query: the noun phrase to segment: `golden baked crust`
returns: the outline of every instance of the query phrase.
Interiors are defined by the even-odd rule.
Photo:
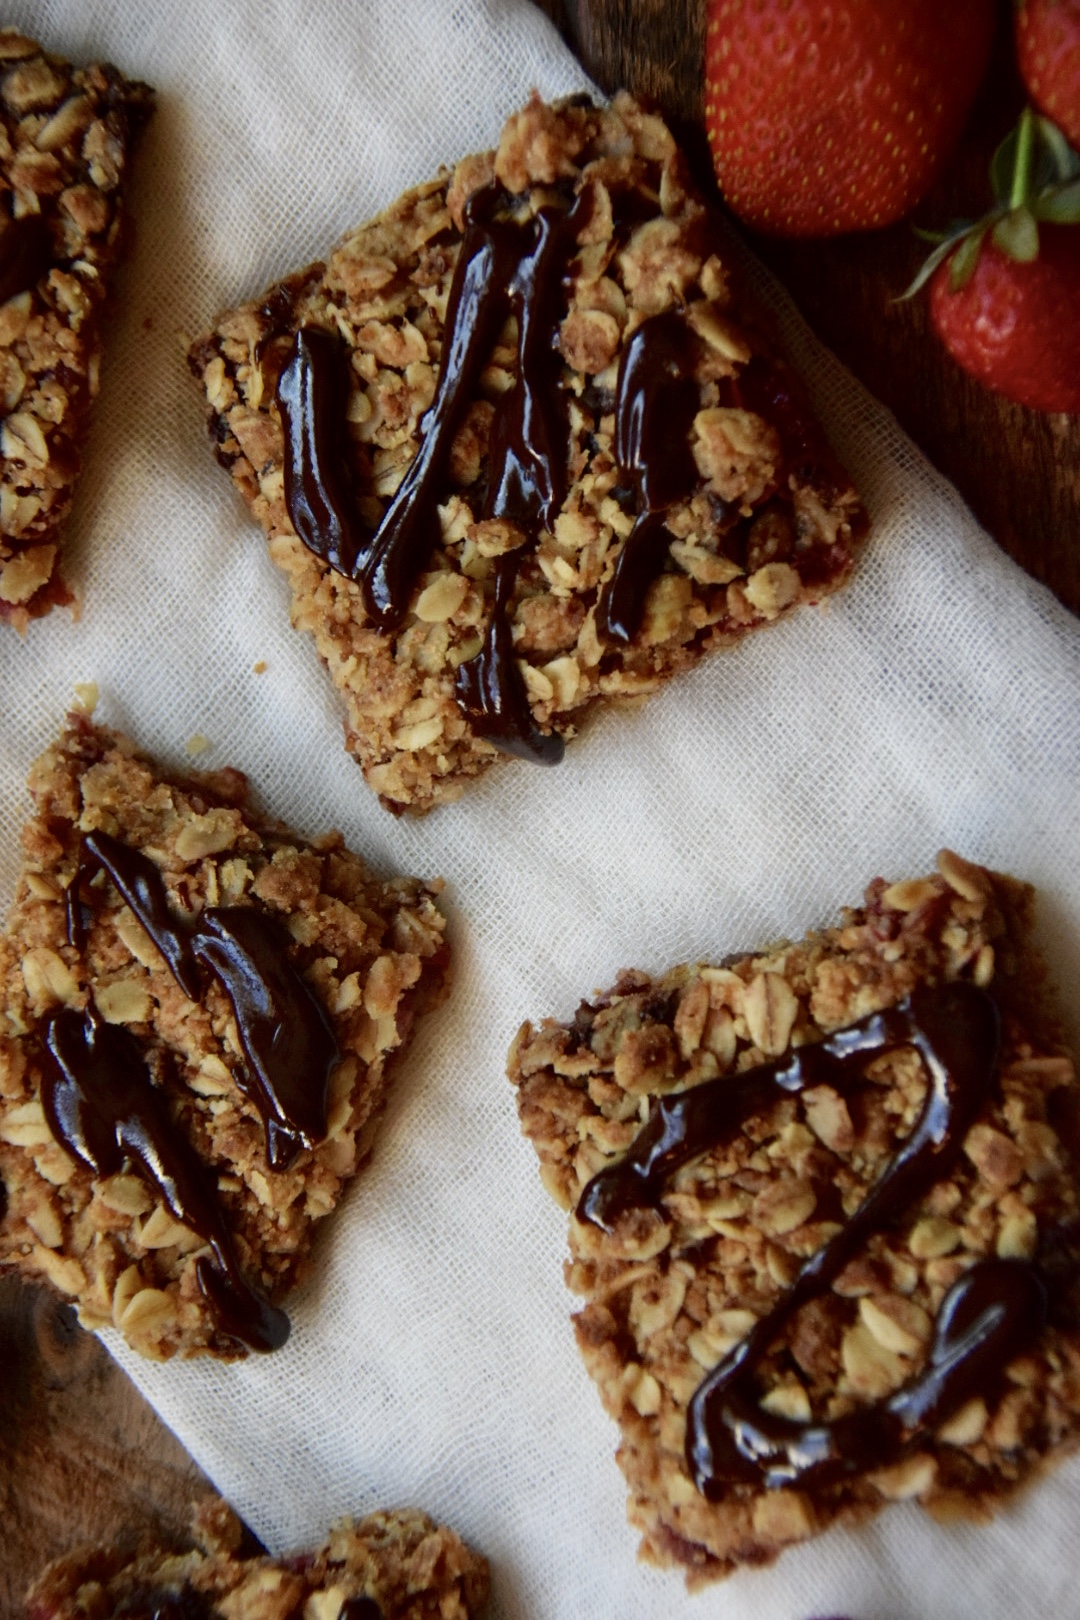
[[[505,615],[520,694],[532,727],[547,739],[571,736],[592,706],[642,697],[707,654],[839,587],[849,575],[865,530],[865,515],[792,377],[734,287],[729,256],[667,127],[624,94],[603,109],[578,99],[552,107],[535,98],[507,123],[497,150],[467,158],[451,173],[412,190],[329,255],[225,316],[191,350],[190,363],[206,394],[212,443],[269,538],[272,557],[291,582],[293,624],[310,632],[345,702],[347,744],[387,808],[418,813],[459,794],[464,784],[504,755],[455,688],[499,616]],[[337,572],[301,542],[290,518],[279,381],[294,361],[298,331],[332,333],[344,366],[340,468],[361,528],[378,526],[408,470],[421,462],[441,396],[448,305],[463,243],[476,239],[469,211],[488,195],[496,218],[523,232],[545,212],[574,226],[551,330],[557,374],[553,387],[565,408],[566,490],[554,518],[534,525],[492,511],[493,430],[516,411],[522,319],[510,314],[497,334],[456,431],[428,523],[430,539],[400,620],[378,623],[355,572]],[[692,395],[684,427],[669,415],[661,463],[687,462],[686,485],[663,495],[661,546],[636,629],[622,637],[608,635],[598,611],[635,524],[635,475],[619,458],[616,409],[620,375],[636,334],[665,317],[677,326]],[[508,563],[514,577],[505,602],[495,602]]]
[[[488,1565],[453,1533],[416,1509],[389,1510],[335,1523],[325,1543],[314,1551],[277,1560],[245,1550],[242,1526],[223,1501],[209,1500],[194,1515],[195,1549],[186,1552],[148,1544],[133,1553],[105,1548],[84,1549],[54,1562],[36,1579],[26,1596],[27,1620],[104,1620],[115,1614],[168,1614],[182,1620],[289,1620],[302,1613],[306,1620],[339,1620],[342,1615],[365,1620],[464,1620],[479,1614],[488,1596]]]
[[[381,882],[333,833],[309,843],[249,807],[246,778],[232,769],[181,780],[163,773],[124,737],[74,714],[60,740],[36,762],[29,781],[37,812],[24,831],[24,864],[0,949],[0,1169],[7,1206],[0,1211],[0,1266],[49,1282],[75,1303],[84,1326],[115,1325],[135,1349],[155,1359],[204,1353],[231,1359],[245,1348],[225,1330],[198,1280],[207,1242],[183,1223],[131,1152],[116,1173],[96,1175],[57,1138],[44,1104],[51,1022],[64,1008],[128,1039],[171,1113],[173,1129],[210,1174],[241,1271],[263,1297],[278,1300],[300,1277],[316,1223],[330,1212],[369,1151],[392,1067],[408,1041],[414,1019],[443,997],[448,961],[444,919],[433,902],[442,885],[405,877]],[[328,1076],[324,1134],[275,1167],[268,1160],[268,1131],[253,1098],[234,1007],[219,980],[205,974],[192,1000],[106,870],[84,870],[85,841],[97,831],[148,858],[162,879],[170,915],[189,930],[214,908],[237,907],[271,920],[283,953],[328,1019],[339,1055]],[[73,939],[71,897],[83,913],[84,940]]]
[[[1080,1318],[1077,1293],[1080,1204],[1071,1153],[1076,1140],[1077,1074],[1043,1002],[1043,971],[1029,939],[1032,892],[1024,885],[944,852],[927,878],[870,884],[863,908],[846,911],[840,926],[721,964],[678,967],[659,979],[626,972],[611,992],[583,1004],[572,1023],[524,1024],[509,1056],[523,1129],[539,1154],[543,1184],[571,1215],[568,1284],[585,1300],[574,1326],[586,1365],[622,1435],[618,1455],[646,1560],[685,1568],[690,1585],[763,1562],[837,1521],[855,1522],[894,1500],[915,1498],[936,1516],[985,1516],[1008,1493],[1075,1444],[1080,1422]],[[623,1211],[605,1230],[579,1204],[585,1185],[628,1152],[660,1098],[810,1051],[826,1037],[931,986],[981,986],[1001,1011],[1001,1064],[942,1174],[871,1233],[831,1282],[779,1327],[755,1371],[753,1399],[763,1412],[799,1423],[831,1423],[893,1397],[927,1368],[946,1293],[983,1262],[1014,1261],[1048,1297],[1048,1319],[987,1387],[980,1387],[896,1454],[822,1484],[798,1471],[782,1486],[753,1469],[707,1498],[696,1486],[686,1456],[688,1409],[703,1381],[781,1301],[803,1266],[841,1233],[924,1117],[930,1071],[905,1040],[868,1054],[850,1085],[815,1084],[774,1101],[669,1177],[656,1201]]]
[[[2,238],[3,286],[0,290],[0,533],[0,615],[22,631],[31,619],[73,599],[57,568],[62,527],[70,509],[92,402],[97,393],[102,344],[101,315],[124,244],[122,207],[133,148],[154,104],[149,86],[126,79],[109,63],[75,68],[12,29],[0,30],[0,182],[5,200]],[[8,274],[20,235],[26,271]]]

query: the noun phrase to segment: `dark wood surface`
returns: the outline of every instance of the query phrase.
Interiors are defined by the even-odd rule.
[[[995,539],[1074,611],[1080,613],[1080,418],[1039,417],[971,384],[934,343],[922,301],[894,303],[925,251],[906,223],[884,231],[827,242],[794,244],[756,239],[754,246],[784,282],[816,331],[894,412],[916,443],[954,481]],[[46,1560],[82,1541],[156,1529],[182,1534],[194,1498],[209,1488],[199,1471],[95,1340],[75,1327],[70,1311],[47,1293],[8,1280],[0,1283],[0,1469],[4,1533],[0,1547],[0,1615],[15,1615],[29,1576]],[[708,161],[700,124],[704,0],[543,0],[592,75],[605,90],[624,85],[656,102],[679,126],[707,180]],[[1018,111],[1021,97],[1003,27],[995,60],[960,149],[919,216],[927,224],[982,210],[986,202],[986,164],[994,146]]]

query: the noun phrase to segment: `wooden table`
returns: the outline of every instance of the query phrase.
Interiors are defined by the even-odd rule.
[[[956,484],[991,534],[1032,574],[1045,581],[1072,610],[1080,613],[1080,418],[1042,417],[1000,399],[968,381],[935,344],[922,300],[894,303],[925,251],[906,223],[884,231],[815,244],[756,240],[754,246],[788,288],[813,327],[898,418],[913,439]],[[0,1289],[0,1478],[3,1495],[4,1549],[0,1559],[0,1614],[15,1614],[27,1580],[43,1561],[82,1540],[155,1527],[182,1534],[194,1496],[209,1489],[207,1482],[97,1342],[75,1327],[69,1310],[49,1295],[8,1280]],[[542,0],[603,89],[624,85],[653,99],[678,126],[707,185],[711,174],[700,122],[704,0]],[[984,207],[988,154],[1020,109],[1021,98],[1003,26],[992,70],[957,156],[919,216],[934,223]]]

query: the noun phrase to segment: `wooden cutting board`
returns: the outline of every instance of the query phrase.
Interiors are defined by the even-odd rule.
[[[954,481],[997,542],[1080,613],[1080,418],[1038,416],[986,392],[966,379],[934,342],[922,300],[895,303],[925,251],[908,224],[830,242],[793,244],[756,238],[753,245],[788,288],[812,326],[896,416],[929,458]],[[8,1280],[0,1284],[0,1462],[4,1531],[0,1563],[0,1614],[17,1614],[25,1584],[43,1562],[84,1540],[155,1529],[182,1534],[195,1496],[210,1486],[96,1341],[78,1329],[69,1310],[48,1294]],[[542,0],[602,89],[626,86],[653,99],[678,126],[707,185],[711,174],[700,122],[704,0]],[[1007,43],[1008,0],[1002,0],[1003,24],[991,73],[957,156],[918,216],[928,224],[983,210],[986,199],[986,165],[994,145],[1017,115],[1023,99]]]

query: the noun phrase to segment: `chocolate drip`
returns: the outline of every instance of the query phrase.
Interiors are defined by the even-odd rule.
[[[345,1599],[340,1609],[337,1620],[383,1620],[383,1611],[377,1602],[369,1596],[357,1596]]]
[[[190,927],[174,920],[160,871],[150,858],[102,831],[94,831],[84,836],[79,864],[80,869],[94,864],[104,869],[125,901],[164,957],[179,985],[190,999],[198,1000],[202,991],[197,964],[191,950]],[[67,892],[77,898],[79,873]]]
[[[1000,1018],[992,997],[969,983],[957,982],[916,992],[904,1001],[775,1062],[658,1100],[627,1157],[586,1185],[577,1214],[608,1231],[624,1212],[657,1205],[668,1177],[691,1159],[729,1139],[751,1118],[787,1095],[824,1083],[840,1091],[861,1078],[867,1056],[903,1045],[915,1046],[928,1070],[929,1087],[921,1115],[907,1139],[844,1228],[806,1261],[778,1303],[700,1384],[688,1407],[686,1458],[698,1489],[709,1499],[719,1499],[727,1481],[753,1479],[774,1486],[797,1481],[824,1484],[871,1466],[883,1466],[957,1407],[1042,1326],[1046,1316],[1045,1288],[1035,1269],[1023,1262],[981,1261],[959,1281],[942,1302],[927,1370],[889,1399],[831,1423],[799,1423],[762,1412],[754,1394],[753,1371],[792,1316],[832,1282],[874,1231],[894,1219],[948,1172],[993,1083],[999,1060]]]
[[[420,448],[384,516],[362,571],[369,612],[383,627],[394,627],[404,617],[415,583],[432,550],[438,527],[436,505],[442,493],[453,440],[477,391],[478,379],[506,316],[505,294],[530,235],[511,221],[497,221],[495,214],[505,195],[494,184],[475,193],[464,206],[465,231],[451,285],[446,314],[444,340],[435,400],[420,423]]]
[[[225,1222],[208,1175],[170,1119],[164,1097],[152,1083],[137,1042],[126,1028],[105,1023],[93,1007],[82,1013],[66,1008],[51,1017],[46,1026],[42,1089],[43,1109],[56,1140],[100,1179],[116,1174],[130,1162],[145,1181],[159,1191],[172,1215],[209,1244],[215,1263],[205,1257],[196,1264],[199,1282],[221,1316],[224,1330],[255,1350],[276,1350],[289,1336],[288,1318],[253,1291],[240,1271]]]
[[[0,304],[31,288],[50,270],[54,260],[51,232],[45,219],[39,214],[28,214],[16,219],[5,220],[0,235]]]
[[[542,733],[535,724],[515,661],[508,610],[522,557],[536,544],[541,528],[551,528],[566,496],[568,427],[565,400],[558,377],[560,363],[556,343],[562,283],[559,271],[592,204],[591,194],[582,194],[569,211],[542,208],[528,227],[504,223],[507,251],[521,255],[504,294],[518,322],[518,354],[515,384],[500,400],[491,426],[489,489],[482,516],[510,521],[526,535],[522,546],[498,559],[492,613],[481,652],[458,669],[455,695],[476,729],[506,751],[549,765],[560,762],[564,753],[563,739],[556,733]],[[522,241],[531,238],[532,247],[522,253]]]
[[[65,895],[69,942],[82,951],[87,927],[79,891],[89,869],[102,868],[163,956],[181,989],[194,1001],[202,996],[201,964],[218,979],[233,1008],[248,1069],[237,1080],[262,1117],[270,1168],[286,1168],[299,1150],[326,1135],[329,1076],[342,1055],[326,1013],[289,960],[289,936],[276,918],[250,907],[208,908],[194,925],[175,916],[161,872],[148,856],[97,830],[83,838],[77,869]],[[93,1006],[84,1013],[61,1012],[47,1022],[43,1102],[53,1134],[74,1156],[101,1176],[114,1174],[129,1157],[143,1178],[158,1188],[172,1214],[204,1239],[214,1254],[196,1261],[196,1276],[223,1332],[260,1351],[283,1345],[290,1331],[287,1317],[256,1294],[243,1279],[210,1178],[171,1120],[161,1094],[154,1087],[135,1038],[124,1027],[105,1024]]]
[[[496,184],[474,194],[465,205],[465,230],[450,290],[436,397],[420,423],[420,447],[374,534],[363,528],[345,472],[345,411],[350,377],[341,347],[330,334],[302,327],[277,390],[286,438],[285,492],[291,521],[302,542],[331,567],[360,583],[369,617],[386,630],[400,625],[438,533],[437,503],[444,497],[452,443],[476,394],[480,374],[510,312],[518,321],[518,364],[515,385],[500,401],[494,416],[485,517],[506,519],[525,531],[519,557],[553,521],[566,495],[568,435],[555,341],[562,294],[562,271],[593,199],[585,193],[566,209],[551,204],[526,221],[497,217],[510,201]],[[457,698],[480,732],[508,750],[549,764],[562,756],[562,743],[536,729],[514,661],[506,615],[517,571],[507,562],[497,570],[493,618],[482,653],[458,674]]]
[[[645,320],[633,334],[620,360],[616,392],[615,458],[634,496],[637,517],[597,606],[597,632],[603,640],[630,643],[641,627],[649,587],[659,574],[672,537],[664,522],[670,505],[688,496],[700,480],[688,439],[700,404],[700,391],[694,373],[699,343],[680,311],[669,310]]]
[[[761,1481],[771,1489],[795,1483],[821,1488],[853,1474],[887,1466],[991,1382],[1044,1326],[1047,1313],[1046,1290],[1035,1268],[1023,1261],[987,1260],[978,1262],[951,1287],[939,1309],[926,1369],[889,1398],[829,1422],[800,1422],[766,1413],[755,1400],[752,1369],[790,1312],[787,1298],[701,1383],[688,1407],[686,1455],[696,1486],[710,1501],[721,1498],[728,1481]]]
[[[81,953],[85,946],[86,932],[85,908],[79,896],[82,873],[81,854],[75,873],[64,894],[65,916],[65,928],[67,941],[73,948]]]
[[[367,541],[354,508],[347,476],[346,410],[350,375],[339,341],[329,332],[310,326],[298,330],[289,360],[279,379],[277,396],[285,438],[284,479],[286,504],[294,529],[304,545],[339,573],[351,578]]]
[[[734,1136],[748,1120],[773,1105],[782,1096],[824,1084],[841,1090],[849,1078],[860,1079],[867,1056],[905,1044],[915,1044],[934,1077],[920,1121],[870,1196],[875,1197],[901,1164],[906,1164],[924,1134],[933,1143],[945,1129],[952,1091],[960,1084],[962,1104],[973,1114],[982,1100],[997,1063],[999,1022],[995,1003],[986,992],[962,981],[918,992],[894,1007],[871,1015],[817,1043],[799,1047],[789,1056],[655,1100],[648,1121],[623,1159],[597,1174],[583,1189],[577,1215],[609,1231],[619,1216],[630,1209],[657,1206],[667,1179],[685,1163]],[[962,1083],[943,1079],[952,1068],[963,1076]],[[956,1145],[950,1132],[935,1150]]]
[[[69,936],[74,944],[71,926],[73,892],[77,896],[82,869],[91,863],[102,866],[166,960],[181,989],[194,1001],[202,998],[201,962],[218,978],[233,1007],[249,1072],[238,1082],[258,1110],[265,1129],[267,1158],[272,1169],[287,1168],[300,1149],[325,1136],[329,1075],[342,1055],[324,1010],[288,959],[289,939],[281,924],[272,915],[249,908],[209,908],[194,926],[175,918],[161,873],[150,858],[100,831],[84,838],[79,870],[68,891]]]
[[[301,327],[278,385],[278,401],[286,432],[285,491],[290,520],[304,544],[332,568],[360,583],[369,615],[383,628],[395,628],[404,616],[414,586],[438,535],[437,503],[442,496],[449,454],[502,321],[502,289],[514,272],[517,257],[507,228],[494,225],[492,217],[501,192],[493,186],[474,195],[466,206],[466,231],[455,269],[447,309],[443,350],[436,398],[420,423],[420,447],[374,534],[362,527],[344,471],[345,417],[350,372],[341,346],[329,332]]]
[[[515,384],[498,402],[491,430],[489,488],[484,517],[510,519],[534,542],[539,528],[552,528],[566,496],[568,421],[564,396],[559,385],[561,361],[556,345],[562,293],[561,269],[593,204],[590,193],[582,195],[568,211],[545,206],[526,226],[507,221],[498,227],[504,258],[518,261],[504,291],[511,312],[517,317],[519,334]]]
[[[233,1007],[250,1076],[242,1088],[257,1107],[265,1125],[268,1163],[275,1169],[287,1166],[300,1149],[325,1136],[330,1074],[342,1054],[322,1006],[288,960],[286,932],[271,918],[249,907],[210,908],[203,913],[193,937],[193,953],[218,977]]]
[[[564,756],[565,744],[559,732],[544,733],[536,726],[514,658],[512,634],[507,608],[517,576],[518,556],[512,553],[500,558],[496,566],[495,598],[481,651],[459,667],[456,678],[456,698],[471,718],[475,732],[491,739],[504,751],[541,764],[558,764]]]

